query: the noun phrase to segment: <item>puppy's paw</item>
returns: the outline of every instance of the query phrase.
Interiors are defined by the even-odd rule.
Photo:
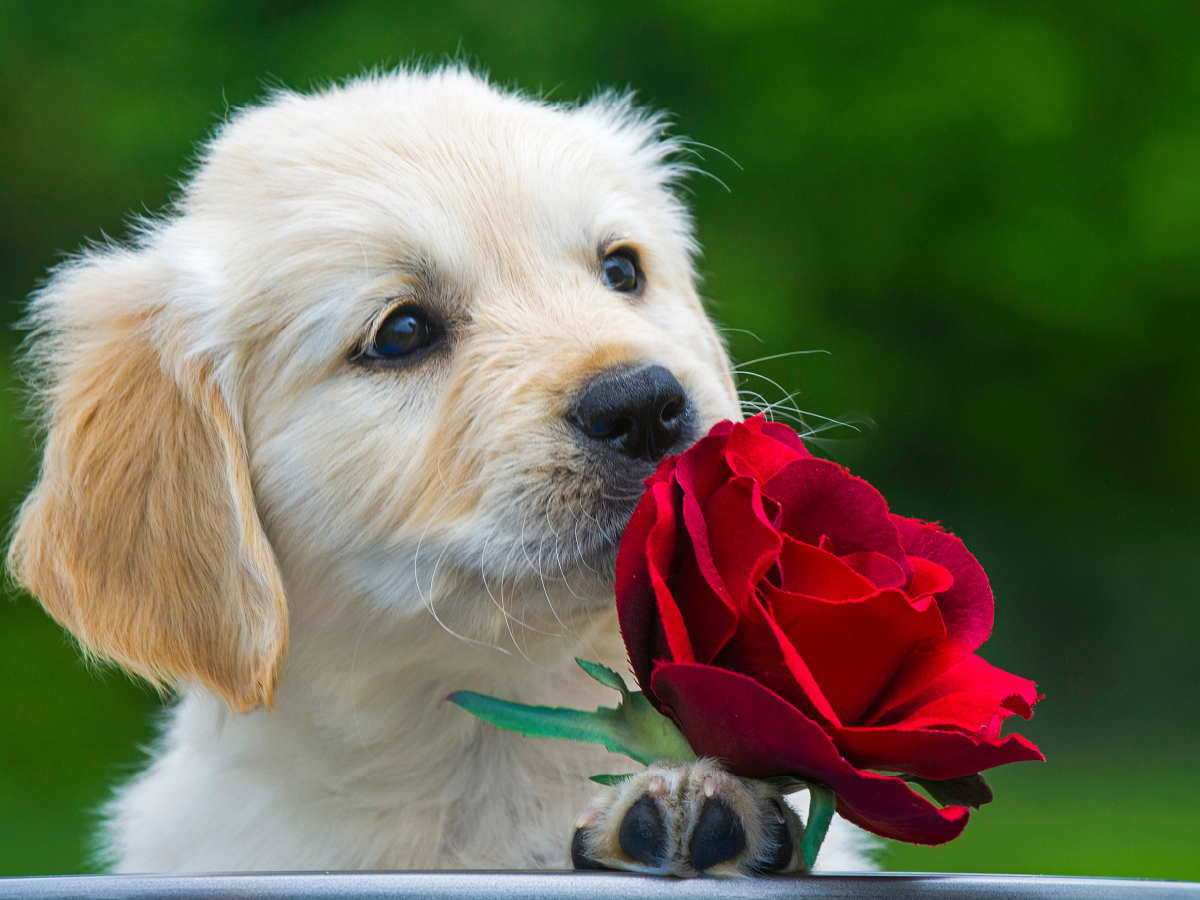
[[[805,869],[800,849],[804,826],[776,789],[765,782],[735,777],[710,760],[687,764],[655,764],[596,795],[578,818],[572,838],[572,858],[576,869],[613,869],[688,877],[703,874],[732,876],[793,872]]]

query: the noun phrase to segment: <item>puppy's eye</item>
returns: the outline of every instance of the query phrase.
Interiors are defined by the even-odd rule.
[[[432,345],[438,337],[437,330],[424,311],[417,307],[404,306],[393,311],[383,321],[368,344],[363,348],[361,356],[371,360],[390,361],[405,359]]]
[[[615,291],[626,293],[636,292],[641,287],[641,279],[636,257],[632,250],[625,248],[615,250],[603,258],[601,266],[602,279],[607,286]]]

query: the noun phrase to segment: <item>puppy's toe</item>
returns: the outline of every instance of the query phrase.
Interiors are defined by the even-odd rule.
[[[766,845],[750,870],[750,874],[775,874],[803,868],[802,856],[799,849],[804,827],[793,828],[785,812],[785,806],[782,800],[771,798],[773,818],[766,826]],[[787,808],[793,820],[797,818],[795,813]]]
[[[733,777],[712,761],[703,760],[690,764],[659,764],[631,777],[597,795],[579,819],[572,840],[572,856],[576,869],[617,869],[688,877],[700,874],[749,875],[796,871],[804,867],[798,849],[804,826],[775,789],[764,782]]]

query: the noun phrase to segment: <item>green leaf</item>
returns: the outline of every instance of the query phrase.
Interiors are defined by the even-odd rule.
[[[621,783],[628,779],[632,775],[628,774],[598,774],[589,776],[589,780],[605,786],[613,786]]]
[[[993,800],[993,792],[981,773],[943,780],[931,780],[909,775],[902,775],[903,780],[920,786],[941,806],[957,805],[968,806],[975,809]]]
[[[629,690],[623,678],[615,671],[600,664],[576,658],[577,664],[590,676],[599,683],[619,691],[624,699],[629,697]]]
[[[518,732],[526,736],[569,740],[602,744],[610,751],[628,756],[645,765],[661,760],[694,761],[696,757],[682,734],[671,720],[659,713],[640,692],[629,692],[627,687],[622,701],[616,708],[600,707],[592,712],[565,708],[533,706],[507,701],[470,691],[457,691],[445,699],[498,728]],[[616,673],[597,665],[593,671],[583,666],[591,675],[604,684],[607,677],[619,678]]]
[[[809,782],[808,787],[810,794],[809,812],[805,826],[805,830],[801,843],[801,849],[807,869],[812,869],[833,817],[836,805],[836,798],[833,791],[823,785]]]

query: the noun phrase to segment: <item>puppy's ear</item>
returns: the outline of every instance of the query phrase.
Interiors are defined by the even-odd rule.
[[[114,662],[161,687],[187,682],[204,684],[241,712],[271,701],[287,645],[287,603],[282,579],[255,508],[239,417],[221,390],[211,360],[187,353],[182,324],[171,319],[174,275],[145,251],[114,251],[77,262],[58,274],[34,303],[34,364],[44,382],[41,398],[49,427],[40,478],[19,512],[7,561],[14,576],[92,654]]]

